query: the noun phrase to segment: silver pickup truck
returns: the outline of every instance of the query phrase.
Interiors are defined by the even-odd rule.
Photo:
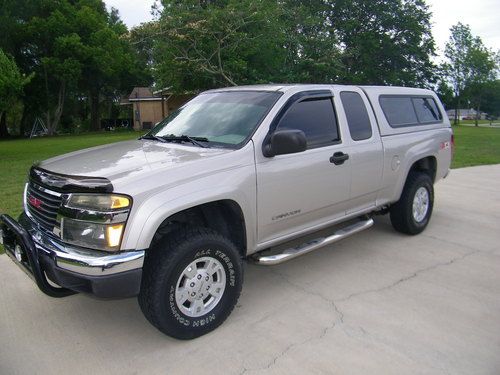
[[[412,235],[420,233],[428,225],[433,207],[433,184],[448,174],[452,156],[453,136],[449,121],[439,100],[432,91],[412,88],[323,85],[261,85],[213,90],[202,93],[176,111],[139,139],[79,151],[50,159],[32,166],[24,194],[24,212],[17,221],[6,215],[0,215],[0,241],[13,260],[32,277],[40,289],[50,296],[61,297],[80,291],[104,298],[138,296],[140,306],[148,320],[162,332],[180,339],[195,338],[216,328],[229,316],[239,297],[243,281],[243,260],[248,259],[260,265],[276,265],[373,226],[372,215],[389,213],[394,229]],[[332,226],[331,235],[315,238],[278,252],[272,250],[276,246]]]

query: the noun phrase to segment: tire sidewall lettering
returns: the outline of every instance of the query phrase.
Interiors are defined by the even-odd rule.
[[[175,287],[172,285],[170,288],[168,301],[169,299],[169,306],[172,313],[174,317],[180,324],[185,326],[187,327],[191,326],[191,321],[189,318],[185,318],[181,312],[178,309],[176,305],[175,298]]]
[[[173,284],[170,285],[168,296],[168,306],[175,320],[181,325],[187,327],[196,328],[205,326],[217,320],[218,306],[207,314],[197,318],[191,318],[184,315],[177,307],[175,299],[175,282],[177,275],[172,278]],[[205,248],[207,249],[200,250],[195,253],[193,259],[196,259],[208,256],[221,261],[221,263],[225,266],[227,275],[226,279],[226,293],[230,292],[227,288],[236,286],[236,274],[234,265],[231,259],[224,251],[218,250],[214,250],[211,248]],[[219,304],[223,303],[224,297],[219,303]]]
[[[227,284],[231,287],[234,287],[236,283],[236,279],[235,274],[233,262],[231,261],[230,257],[223,252],[219,250],[216,250],[214,255],[224,262],[227,268],[227,271],[229,275]]]

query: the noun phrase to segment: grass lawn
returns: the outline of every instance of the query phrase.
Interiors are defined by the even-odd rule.
[[[455,135],[455,150],[452,168],[458,168],[470,166],[500,163],[500,128],[477,127],[463,126],[453,126],[453,130]]]
[[[0,141],[0,176],[2,176],[2,183],[0,193],[0,212],[16,217],[22,212],[22,191],[30,167],[34,162],[43,160],[57,155],[84,148],[136,138],[141,134],[133,132],[106,132],[72,136],[65,136],[38,138],[29,140],[25,139],[4,141]],[[456,146],[452,168],[457,168],[476,165],[500,163],[500,128],[496,128],[461,126],[453,126]]]
[[[466,124],[471,125],[475,125],[475,120],[461,120],[459,125],[464,125]],[[488,120],[478,120],[478,124],[484,124],[489,125],[490,123],[490,121]],[[450,122],[453,123],[453,118],[450,118]],[[495,120],[494,119],[493,123],[497,123],[499,121]]]

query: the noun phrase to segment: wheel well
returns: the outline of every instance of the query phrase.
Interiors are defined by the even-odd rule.
[[[242,256],[246,256],[246,234],[244,218],[241,208],[235,201],[229,200],[221,200],[203,204],[178,212],[164,220],[157,230],[152,241],[152,245],[161,238],[175,230],[181,226],[198,226],[210,228],[217,231],[222,235],[231,240],[240,252]]]
[[[427,174],[428,174],[434,184],[436,174],[437,166],[436,158],[433,156],[429,156],[416,161],[411,167],[409,172],[416,171],[423,172]]]

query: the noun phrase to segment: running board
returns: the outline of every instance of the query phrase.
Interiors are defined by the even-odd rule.
[[[332,236],[317,238],[295,247],[286,249],[281,253],[273,255],[264,255],[256,254],[252,258],[256,264],[261,265],[266,265],[266,266],[279,264],[292,259],[313,251],[324,246],[332,244],[345,238],[369,228],[374,224],[373,219],[369,219],[360,221],[350,225],[337,231]]]

